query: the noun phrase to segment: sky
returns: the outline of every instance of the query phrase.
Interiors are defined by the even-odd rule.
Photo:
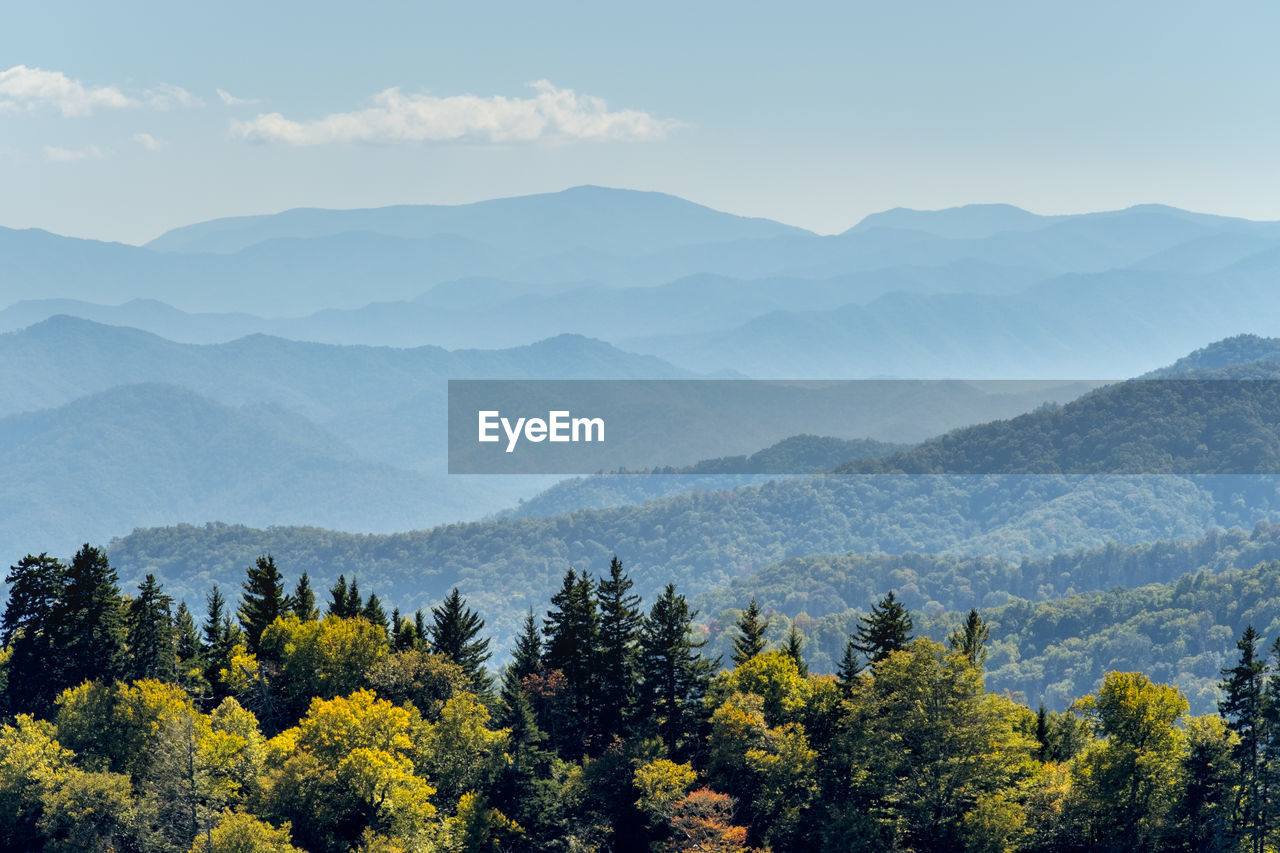
[[[459,203],[592,184],[667,192],[723,210],[835,234],[876,210],[1006,202],[1041,213],[1070,213],[1154,203],[1257,219],[1280,219],[1280,56],[1274,49],[1280,4],[1151,2],[830,3],[650,2],[644,4],[461,2],[68,3],[11,2],[0,8],[0,225],[139,244],[192,221],[309,206],[343,208],[412,203]]]

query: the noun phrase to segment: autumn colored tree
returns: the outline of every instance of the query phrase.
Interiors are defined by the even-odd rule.
[[[733,824],[733,801],[728,795],[717,793],[705,787],[692,792],[675,804],[669,826],[670,838],[657,848],[665,853],[683,853],[687,851],[698,851],[702,853],[730,853],[746,850],[746,828]]]

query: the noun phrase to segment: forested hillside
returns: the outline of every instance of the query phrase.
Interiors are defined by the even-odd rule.
[[[1259,362],[1198,373],[1196,378],[1172,377],[1124,382],[1095,391],[1059,408],[1047,407],[1012,419],[961,429],[911,449],[880,458],[853,460],[837,468],[838,473],[975,474],[1274,474],[1280,471],[1280,364]]]
[[[190,595],[213,580],[225,584],[259,553],[274,553],[281,562],[328,581],[339,572],[357,575],[416,608],[456,585],[488,612],[499,635],[513,631],[521,612],[547,594],[566,565],[588,568],[605,564],[615,550],[629,553],[640,593],[650,595],[672,581],[691,594],[714,589],[771,562],[818,553],[946,553],[1017,558],[1114,543],[1133,544],[1171,537],[1195,539],[1214,526],[1252,525],[1275,507],[1277,483],[1264,477],[1248,484],[1174,477],[883,477],[825,476],[786,479],[730,491],[693,492],[643,504],[544,518],[504,519],[387,535],[354,535],[312,528],[280,527],[265,530],[219,524],[143,529],[110,544],[110,554],[130,574],[156,573],[180,595]]]
[[[733,624],[730,659],[707,658],[696,612],[673,585],[645,602],[617,557],[600,574],[567,570],[556,593],[524,619],[510,664],[495,674],[485,620],[457,591],[409,618],[343,577],[324,594],[304,574],[287,580],[270,556],[259,556],[247,571],[237,603],[212,590],[200,616],[178,607],[152,576],[126,597],[104,553],[86,545],[67,563],[31,555],[9,568],[11,596],[0,623],[0,703],[0,847],[25,850],[137,850],[143,853],[554,850],[601,846],[620,852],[659,850],[1080,851],[1103,849],[1221,851],[1265,846],[1280,828],[1260,792],[1279,772],[1273,760],[1280,732],[1267,710],[1277,702],[1280,643],[1248,626],[1238,636],[1188,619],[1178,610],[1200,598],[1249,618],[1271,608],[1280,563],[1136,591],[1133,612],[1175,608],[1160,629],[1194,659],[1193,672],[1220,658],[1221,712],[1189,716],[1185,693],[1139,672],[1109,672],[1064,713],[1032,708],[983,682],[999,680],[1009,648],[1032,648],[1046,626],[1121,607],[1097,595],[1019,611],[1016,605],[951,620],[945,644],[916,635],[914,615],[891,593],[874,602],[844,634],[838,674],[813,675],[798,631],[770,649],[766,615],[752,603]]]
[[[698,490],[720,490],[760,484],[781,475],[797,475],[823,473],[850,459],[888,455],[906,446],[872,439],[847,439],[802,435],[788,438],[749,456],[735,456],[704,460],[690,466],[639,472],[624,472],[563,480],[501,515],[513,517],[544,517],[566,514],[581,509],[631,505]]]
[[[1140,669],[1180,687],[1198,713],[1215,709],[1217,672],[1230,656],[1222,638],[1236,636],[1250,623],[1271,636],[1280,632],[1280,595],[1276,584],[1280,553],[1280,526],[1259,524],[1252,532],[1218,530],[1197,541],[1168,541],[1125,547],[1114,545],[1014,563],[985,557],[818,555],[777,563],[694,600],[709,619],[710,651],[727,655],[734,635],[729,628],[753,598],[774,622],[769,637],[779,643],[793,624],[806,639],[809,664],[817,672],[837,671],[846,636],[869,607],[890,590],[916,615],[919,628],[935,639],[943,640],[961,614],[978,607],[989,622],[992,639],[987,684],[1059,710],[1084,693],[1095,689],[1109,669]]]

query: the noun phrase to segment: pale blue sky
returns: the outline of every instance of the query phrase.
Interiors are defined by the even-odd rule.
[[[736,213],[767,216],[824,232],[840,231],[877,209],[1004,201],[1045,213],[1093,210],[1153,202],[1254,218],[1280,219],[1280,61],[1275,50],[1280,8],[1275,2],[876,3],[420,3],[330,4],[260,0],[254,3],[9,3],[0,9],[0,224],[137,243],[192,220],[305,206],[348,207],[403,203],[452,203],[595,184],[665,191]],[[219,91],[257,103],[225,103]]]

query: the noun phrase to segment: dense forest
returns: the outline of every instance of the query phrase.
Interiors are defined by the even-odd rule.
[[[46,555],[25,557],[9,569],[0,673],[0,847],[13,850],[221,851],[693,851],[853,849],[894,851],[1267,850],[1280,833],[1271,791],[1280,781],[1280,641],[1266,646],[1280,624],[1196,637],[1223,655],[1216,712],[1191,717],[1184,692],[1139,672],[1113,671],[1061,713],[1028,706],[985,686],[985,673],[1002,653],[997,619],[1025,639],[1043,632],[1048,612],[1019,612],[1012,606],[953,619],[943,643],[918,635],[913,614],[892,591],[872,603],[849,628],[836,674],[813,674],[798,629],[773,643],[769,613],[752,600],[734,622],[728,659],[710,655],[698,612],[672,584],[645,605],[617,557],[598,576],[570,568],[539,614],[527,612],[508,665],[494,672],[485,620],[456,589],[429,609],[407,615],[343,577],[318,595],[305,573],[289,584],[271,556],[259,556],[244,574],[235,603],[215,586],[198,615],[170,598],[153,576],[124,596],[106,554],[86,544],[66,565]],[[1280,562],[1177,582],[1173,604],[1206,589],[1263,617],[1275,607],[1246,608],[1276,588]],[[1064,602],[1056,619],[1080,619],[1081,608]],[[1157,601],[1155,589],[1133,593]]]
[[[960,429],[905,451],[878,458],[850,460],[836,470],[845,473],[970,474],[1275,474],[1280,468],[1280,364],[1259,362],[1248,365],[1202,371],[1194,378],[1176,375],[1147,380],[1132,380],[1095,391],[1061,407],[1047,406],[1017,417]]]
[[[918,615],[917,627],[936,640],[944,639],[953,621],[972,607],[981,609],[992,626],[993,643],[988,685],[1061,710],[1080,694],[1094,690],[1108,668],[1140,668],[1183,689],[1197,712],[1213,710],[1218,669],[1227,655],[1220,638],[1237,635],[1251,620],[1267,630],[1280,611],[1280,602],[1265,581],[1269,562],[1280,560],[1280,526],[1260,523],[1251,531],[1215,531],[1193,541],[1163,541],[1126,547],[1115,545],[1014,562],[990,558],[937,555],[812,555],[767,566],[715,591],[693,597],[694,602],[708,617],[711,652],[725,654],[732,643],[730,627],[752,597],[774,618],[773,639],[780,641],[792,624],[805,636],[810,667],[819,673],[837,671],[845,637],[868,606],[890,589]]]
[[[616,551],[628,554],[640,594],[651,597],[672,582],[691,596],[716,589],[769,564],[806,555],[847,553],[991,555],[1008,559],[1051,556],[1075,548],[1202,537],[1209,528],[1251,527],[1280,508],[1277,478],[1145,476],[802,476],[734,490],[692,492],[641,505],[578,512],[550,518],[502,519],[386,535],[358,535],[306,527],[251,528],[223,523],[142,529],[110,544],[111,555],[134,584],[151,572],[173,584],[173,595],[191,600],[214,582],[226,586],[259,554],[270,552],[285,564],[330,583],[338,574],[354,575],[410,608],[424,607],[456,586],[490,616],[500,646],[516,631],[522,614],[551,594],[565,565],[601,565]]]

